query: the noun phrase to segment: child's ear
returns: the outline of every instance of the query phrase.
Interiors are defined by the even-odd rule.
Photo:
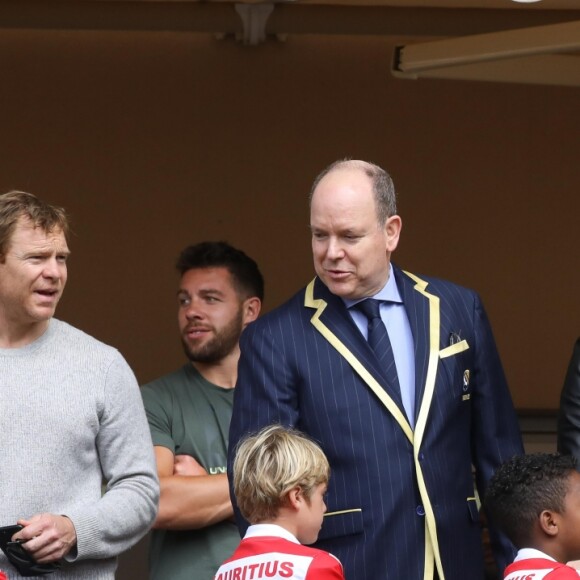
[[[558,533],[558,522],[559,518],[557,512],[553,512],[549,510],[545,510],[540,513],[539,518],[539,522],[541,530],[547,535],[552,536],[556,536]]]
[[[289,491],[287,495],[287,499],[289,506],[297,510],[302,505],[303,499],[302,491],[300,487],[296,486]]]

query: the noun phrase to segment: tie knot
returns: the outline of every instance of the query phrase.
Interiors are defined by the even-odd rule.
[[[381,301],[376,299],[368,298],[356,304],[354,307],[363,313],[367,317],[369,321],[376,318],[380,318],[380,305]]]

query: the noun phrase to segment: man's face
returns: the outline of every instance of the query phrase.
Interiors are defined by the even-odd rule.
[[[313,194],[311,205],[311,223],[313,256],[316,273],[333,294],[349,299],[356,299],[375,295],[385,284],[388,277],[390,254],[397,246],[401,225],[399,216],[390,216],[383,227],[378,224],[376,204],[371,179],[358,168],[342,168],[331,172],[322,179]]]
[[[209,363],[217,363],[233,353],[237,353],[239,338],[246,323],[244,311],[244,302],[237,294],[229,271],[224,267],[191,269],[182,276],[178,297],[178,319],[181,337],[185,353],[192,362]]]
[[[24,329],[28,326],[32,331],[44,327],[54,315],[56,307],[62,295],[67,279],[67,260],[69,252],[64,233],[59,229],[47,232],[33,225],[28,218],[21,217],[17,223],[9,242],[3,259],[0,259],[0,322],[15,329]]]

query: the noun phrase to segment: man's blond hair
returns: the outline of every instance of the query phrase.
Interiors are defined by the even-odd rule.
[[[304,434],[296,430],[272,424],[254,435],[244,438],[238,446],[233,468],[233,482],[236,501],[243,516],[252,524],[274,519],[282,506],[286,505],[288,492],[299,486],[307,502],[318,485],[328,483],[330,475],[330,467],[328,461],[321,448]]]
[[[35,228],[39,228],[49,234],[55,230],[61,230],[66,237],[69,232],[68,218],[63,208],[51,205],[41,200],[33,194],[21,191],[11,191],[0,196],[0,260],[2,262],[7,251],[13,234],[18,222],[22,218],[28,220]]]

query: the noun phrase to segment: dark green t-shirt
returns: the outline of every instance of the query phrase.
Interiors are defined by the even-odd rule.
[[[226,473],[228,432],[232,410],[234,389],[221,388],[205,380],[191,364],[187,364],[181,369],[143,386],[141,390],[154,445],[169,448],[175,455],[182,454],[190,455],[204,467],[209,474]],[[215,573],[224,560],[231,555],[239,543],[240,537],[236,526],[233,522],[225,521],[202,529],[180,531],[152,530],[149,559],[151,580],[213,580]]]

